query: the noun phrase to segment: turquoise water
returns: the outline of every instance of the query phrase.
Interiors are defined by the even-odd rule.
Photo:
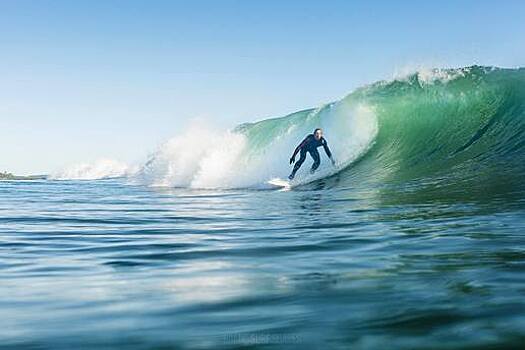
[[[0,349],[209,349],[213,348],[308,349],[485,349],[520,348],[525,342],[525,188],[523,184],[525,135],[525,71],[472,67],[461,70],[441,71],[425,81],[423,74],[364,87],[338,102],[285,117],[241,126],[236,130],[245,153],[235,159],[228,151],[202,155],[209,160],[185,173],[169,167],[169,151],[161,150],[136,174],[114,179],[84,180],[0,181]],[[333,171],[324,157],[319,179],[303,177],[304,183],[287,192],[265,188],[264,177],[289,171],[287,156],[273,152],[293,143],[311,124],[322,124],[340,165]],[[237,184],[212,161],[218,156],[232,167],[244,166],[249,175]],[[363,133],[347,143],[341,138],[346,126]],[[250,173],[251,167],[268,170],[262,174]]]
[[[176,189],[155,190],[110,180],[79,182],[0,182],[1,209],[0,276],[0,336],[3,348],[60,349],[82,348],[236,348],[244,346],[258,348],[420,348],[481,348],[493,345],[512,347],[523,343],[525,331],[525,301],[524,196],[511,200],[431,200],[414,192],[412,184],[386,190],[405,194],[392,197],[380,195],[381,189],[358,186],[341,189],[318,183],[309,188],[286,192],[241,190],[211,191]]]

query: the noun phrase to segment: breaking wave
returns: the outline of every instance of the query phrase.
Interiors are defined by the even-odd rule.
[[[336,160],[336,167],[332,166],[321,149],[322,165],[313,176],[308,173],[310,159],[305,163],[296,178],[299,185],[337,176],[339,183],[361,181],[386,183],[431,178],[446,182],[483,181],[486,186],[496,185],[502,181],[521,184],[521,178],[525,173],[525,69],[508,69],[475,66],[457,69],[422,70],[388,81],[381,81],[358,89],[342,99],[317,108],[300,111],[283,117],[242,124],[230,131],[216,130],[204,124],[195,123],[180,134],[165,143],[136,171],[121,163],[109,161],[74,166],[54,176],[58,178],[88,179],[127,176],[134,181],[153,186],[201,188],[262,188],[270,178],[287,176],[291,169],[288,160],[295,146],[316,127],[322,127]]]

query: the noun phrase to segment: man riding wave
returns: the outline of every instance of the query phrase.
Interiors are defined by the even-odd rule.
[[[295,157],[300,151],[300,156],[299,160],[295,164],[292,173],[287,177],[291,180],[294,178],[296,173],[302,165],[306,158],[306,153],[310,154],[314,161],[311,168],[310,172],[314,173],[319,166],[321,161],[319,152],[317,150],[318,147],[323,146],[324,150],[331,161],[333,165],[335,165],[335,161],[332,156],[331,152],[326,141],[323,136],[323,132],[321,128],[316,128],[312,134],[307,135],[305,139],[296,147],[292,156],[290,159],[290,164],[295,163]]]

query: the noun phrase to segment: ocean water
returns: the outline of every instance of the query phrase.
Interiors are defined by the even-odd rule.
[[[525,70],[470,67],[456,70],[434,70],[360,88],[340,101],[281,117],[242,125],[231,131],[220,132],[195,128],[165,144],[137,169],[109,163],[73,167],[39,181],[0,181],[0,349],[356,349],[486,349],[521,348],[525,342],[525,113]],[[266,180],[289,173],[288,153],[313,126],[322,126],[338,164],[333,169],[325,157],[318,173],[309,176],[307,160],[292,189],[284,192],[267,186]],[[198,134],[200,143],[191,143]]]

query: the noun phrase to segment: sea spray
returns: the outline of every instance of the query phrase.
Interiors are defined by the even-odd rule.
[[[102,158],[90,163],[88,162],[73,164],[53,174],[51,174],[50,179],[61,180],[89,180],[113,178],[129,176],[135,173],[137,169],[123,162],[117,160]]]
[[[200,122],[194,122],[185,130],[165,143],[150,157],[137,176],[143,182],[152,186],[187,187],[227,187],[229,179],[233,177],[235,173],[240,171],[235,161],[244,148],[243,136],[232,132],[214,129]]]

